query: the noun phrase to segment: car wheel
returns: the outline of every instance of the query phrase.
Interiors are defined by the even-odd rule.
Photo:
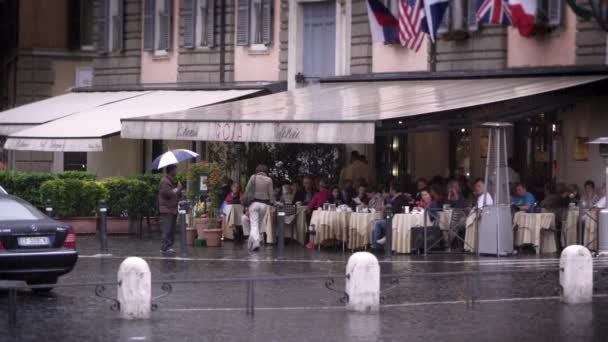
[[[27,285],[39,285],[56,284],[57,282],[57,277],[45,277],[47,278],[41,278],[33,281],[29,281]],[[37,288],[31,289],[35,293],[47,293],[53,290],[53,287],[39,287],[41,288]]]

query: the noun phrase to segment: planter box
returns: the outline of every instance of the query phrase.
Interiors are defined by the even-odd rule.
[[[63,222],[72,226],[77,235],[92,234],[97,234],[97,217],[92,216],[90,217],[71,217],[58,219]],[[133,231],[130,231],[130,225],[129,218],[107,217],[107,231],[108,235],[113,234],[132,234],[136,233],[138,228],[137,226],[138,222],[134,222],[133,227]],[[144,229],[146,224],[144,221]]]
[[[96,234],[97,228],[97,217],[92,216],[90,217],[70,217],[57,219],[60,221],[70,225],[74,230],[77,235],[88,234]]]

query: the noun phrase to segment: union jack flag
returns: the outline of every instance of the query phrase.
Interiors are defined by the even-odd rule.
[[[478,9],[476,17],[478,22],[493,24],[498,24],[507,25],[511,24],[511,12],[507,0],[478,0]]]
[[[424,33],[422,30],[422,21],[425,20],[425,15],[422,0],[399,0],[399,35],[400,41],[403,46],[413,50],[418,51],[424,39]]]

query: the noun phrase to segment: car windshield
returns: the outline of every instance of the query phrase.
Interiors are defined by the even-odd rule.
[[[32,206],[26,202],[17,200],[13,198],[9,197],[0,197],[0,221],[27,220],[35,220],[44,219],[45,217],[42,213]]]

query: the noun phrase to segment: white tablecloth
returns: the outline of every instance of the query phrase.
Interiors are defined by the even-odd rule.
[[[232,240],[234,237],[234,231],[236,226],[242,226],[242,218],[244,211],[244,207],[238,203],[234,205],[226,205],[224,208],[224,218],[223,222],[222,227],[224,238]]]
[[[296,211],[296,215],[286,216],[285,219],[285,237],[289,237],[296,240],[301,244],[305,244],[307,228],[308,228],[306,218],[306,211],[307,207],[302,205],[298,205]]]
[[[336,239],[344,241],[348,241],[348,230],[349,218],[351,214],[350,212],[344,212],[330,211],[317,210],[313,211],[310,224],[315,226],[316,231],[316,235],[313,236],[313,242],[316,246],[328,239]]]
[[[478,217],[478,213],[475,209],[467,216],[465,226],[466,224],[465,239],[464,250],[468,252],[477,252],[477,246],[478,226],[479,222]]]
[[[348,248],[353,249],[358,248],[362,248],[366,246],[370,243],[370,239],[373,223],[374,221],[382,218],[382,213],[379,212],[375,213],[353,213],[350,215],[348,227],[349,227]]]
[[[520,246],[526,244],[532,244],[535,248],[537,253],[555,253],[557,249],[555,241],[555,215],[552,213],[533,213],[517,212],[513,219],[513,226],[515,230],[515,246]]]
[[[584,223],[584,242],[586,247],[592,250],[598,250],[597,229],[597,220],[598,218],[597,211],[593,210],[575,208],[567,211],[565,224],[563,224],[562,239],[562,243],[564,247],[575,244],[577,244],[577,224],[580,214],[582,214],[581,219],[583,225]]]
[[[411,249],[410,232],[411,228],[424,225],[424,214],[420,213],[412,213],[408,214],[397,214],[393,216],[392,223],[392,247],[395,252],[400,253],[410,253]],[[426,223],[430,225],[430,219]]]

